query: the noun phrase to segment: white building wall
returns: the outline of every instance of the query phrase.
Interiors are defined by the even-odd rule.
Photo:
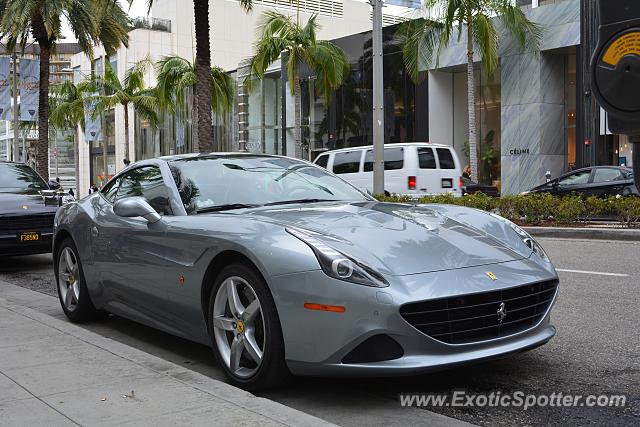
[[[271,7],[263,6],[260,0],[254,1],[253,10],[248,13],[243,10],[237,0],[210,0],[209,7],[211,52],[213,64],[228,70],[235,70],[241,60],[252,55],[258,21],[264,11],[273,10],[296,17],[296,9],[291,7]],[[195,56],[195,40],[193,10],[193,2],[189,0],[155,0],[151,13],[153,17],[171,19],[172,23],[172,32],[176,37],[174,48],[179,55],[191,59]],[[369,3],[353,0],[342,0],[342,17],[328,16],[319,14],[317,21],[320,25],[319,38],[328,40],[353,34],[371,29],[370,8]],[[312,14],[300,12],[300,22],[305,23]]]
[[[428,94],[429,118],[429,142],[451,145],[453,144],[453,98],[452,94],[453,88],[453,79],[451,73],[434,71],[428,71],[428,84],[429,90]]]
[[[455,72],[453,76],[453,145],[458,155],[463,167],[469,163],[469,159],[463,152],[464,145],[469,139],[468,113],[467,90],[467,76],[466,72]]]
[[[468,164],[468,159],[463,152],[464,146],[468,139],[467,98],[467,88],[466,73],[434,71],[429,71],[428,80],[429,89],[428,93],[429,113],[429,142],[453,145],[463,166]]]

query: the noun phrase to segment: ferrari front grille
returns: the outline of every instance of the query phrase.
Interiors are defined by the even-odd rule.
[[[430,337],[449,344],[465,344],[499,338],[514,334],[535,326],[547,312],[554,298],[559,282],[554,280],[480,293],[470,294],[406,304],[400,308],[400,313],[404,319],[417,329]]]
[[[36,215],[6,216],[0,216],[0,234],[12,234],[21,231],[35,231],[45,229],[52,229],[54,221],[55,214],[38,214]]]

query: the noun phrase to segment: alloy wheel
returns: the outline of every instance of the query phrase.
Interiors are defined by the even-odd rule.
[[[72,311],[78,306],[80,298],[79,268],[77,258],[70,247],[65,247],[60,254],[58,264],[58,284],[60,296],[67,310]]]
[[[259,300],[254,289],[246,280],[240,277],[234,276],[226,279],[219,287],[215,298],[213,310],[213,331],[218,350],[223,361],[232,374],[241,378],[249,378],[257,372],[263,361],[266,339],[266,333],[262,308]]]

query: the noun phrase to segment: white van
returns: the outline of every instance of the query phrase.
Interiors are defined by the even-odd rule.
[[[452,193],[456,197],[462,196],[461,164],[454,149],[450,146],[440,144],[424,143],[396,143],[385,145],[384,151],[385,173],[385,194],[400,194],[418,197],[429,195]],[[364,146],[328,151],[321,154],[315,159],[314,163],[331,171],[355,186],[373,192],[373,146]]]

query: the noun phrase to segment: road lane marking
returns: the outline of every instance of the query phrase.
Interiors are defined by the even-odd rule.
[[[556,269],[556,271],[561,272],[565,272],[583,274],[604,275],[604,276],[625,277],[629,277],[629,275],[627,274],[613,273],[604,272],[590,271],[579,270],[563,269]]]

